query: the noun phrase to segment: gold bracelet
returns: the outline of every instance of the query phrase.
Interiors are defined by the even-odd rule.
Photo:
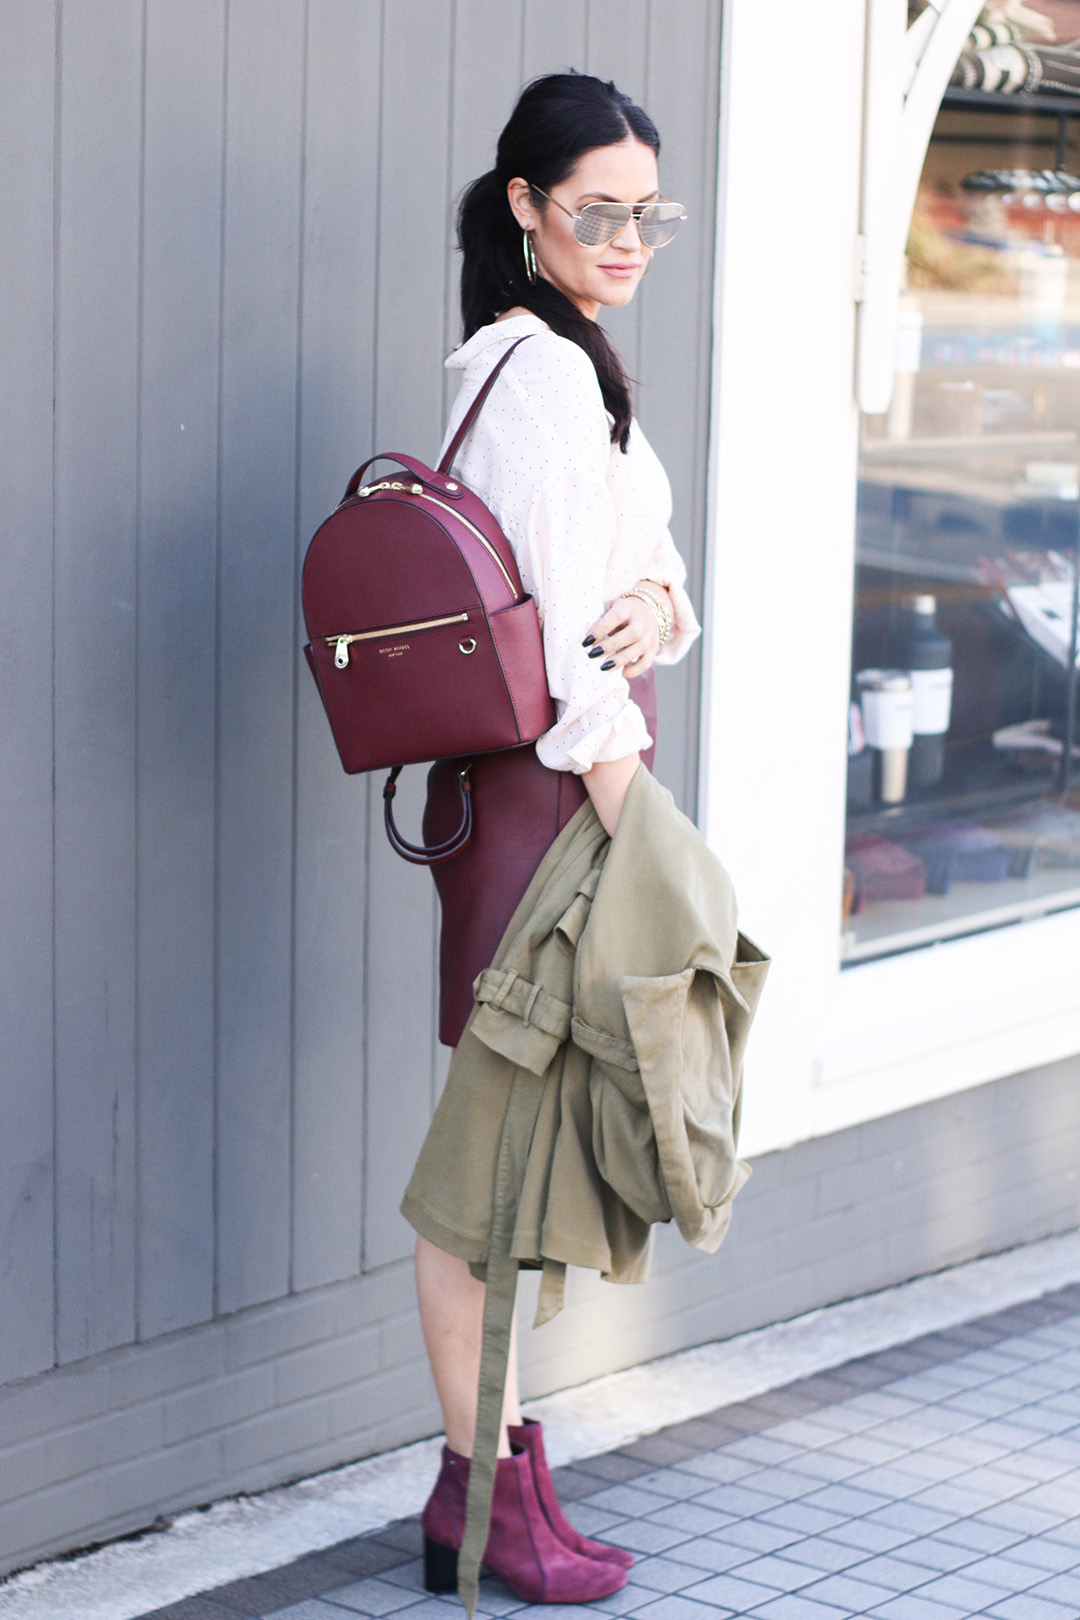
[[[640,600],[648,605],[656,620],[659,632],[659,643],[662,647],[671,637],[674,625],[672,615],[662,600],[651,592],[639,587],[635,587],[622,593],[623,597],[632,597]]]
[[[664,591],[665,595],[657,596],[656,600],[662,614],[667,631],[661,635],[661,644],[669,640],[675,629],[676,621],[673,607],[669,603],[665,587],[660,586],[657,582],[647,579],[641,583],[640,587],[648,596],[653,594],[648,590],[648,586],[656,586],[657,590]]]

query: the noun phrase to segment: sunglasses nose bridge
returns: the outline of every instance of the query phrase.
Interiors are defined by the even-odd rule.
[[[614,245],[632,249],[645,244],[641,232],[641,226],[639,218],[631,212],[630,217],[615,229],[608,240]],[[633,241],[620,242],[620,238],[624,237],[627,232],[631,233]]]

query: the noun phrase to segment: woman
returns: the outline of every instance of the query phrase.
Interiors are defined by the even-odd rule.
[[[474,834],[464,853],[434,869],[442,903],[441,1038],[456,1046],[472,1007],[472,981],[485,969],[544,852],[588,796],[607,832],[613,834],[631,778],[642,760],[651,766],[655,720],[654,663],[681,658],[700,630],[683,587],[686,573],[667,529],[672,500],[664,472],[632,416],[629,389],[621,364],[596,320],[601,307],[629,304],[656,248],[672,238],[684,211],[659,197],[657,163],[660,139],[649,117],[611,84],[571,73],[546,77],[527,86],[500,138],[495,168],[467,188],[459,213],[465,343],[446,363],[464,374],[447,440],[494,365],[520,340],[456,459],[454,473],[491,507],[515,552],[525,589],[537,599],[557,723],[535,745],[477,759],[473,769]],[[453,1165],[439,1165],[440,1210],[406,1210],[418,1230],[417,1275],[422,1325],[447,1429],[443,1469],[424,1516],[429,1590],[451,1590],[464,1516],[464,1484],[474,1439],[484,1291],[455,1247]],[[559,1511],[544,1458],[540,1425],[521,1423],[513,1353],[486,1560],[526,1601],[581,1602],[607,1595],[625,1584],[628,1553],[578,1536]],[[424,838],[437,842],[456,825],[455,761],[432,769]]]

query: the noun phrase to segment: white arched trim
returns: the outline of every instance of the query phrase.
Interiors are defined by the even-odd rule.
[[[864,413],[881,413],[889,407],[893,383],[896,327],[907,238],[924,159],[940,103],[961,50],[985,0],[934,0],[908,30],[906,0],[868,0],[860,241],[856,277],[856,298],[859,302],[857,369],[857,400]]]

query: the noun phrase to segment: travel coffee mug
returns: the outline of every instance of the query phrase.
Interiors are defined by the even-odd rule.
[[[913,693],[910,675],[900,670],[867,669],[857,674],[866,743],[879,755],[879,799],[886,804],[901,803],[905,797],[908,760],[913,738]]]

